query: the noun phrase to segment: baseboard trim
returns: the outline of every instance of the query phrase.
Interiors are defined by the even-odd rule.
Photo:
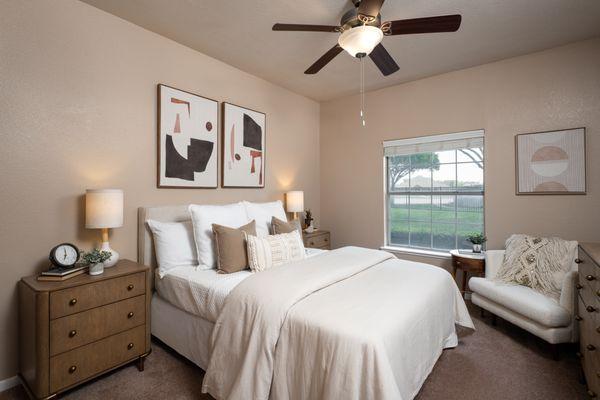
[[[21,384],[21,379],[17,376],[13,376],[13,377],[5,379],[0,381],[0,392],[2,392],[20,384]]]

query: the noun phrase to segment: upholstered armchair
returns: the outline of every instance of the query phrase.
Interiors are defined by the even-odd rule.
[[[576,310],[577,294],[575,287],[577,279],[577,265],[574,259],[571,271],[566,274],[562,286],[560,297],[557,301],[526,286],[505,284],[493,280],[502,264],[505,250],[488,250],[486,254],[486,267],[485,278],[471,278],[468,285],[472,291],[472,302],[482,308],[516,325],[554,345],[578,341],[578,325],[574,318]],[[556,356],[557,346],[552,346]]]

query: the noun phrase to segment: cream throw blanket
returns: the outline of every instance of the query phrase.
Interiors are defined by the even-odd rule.
[[[409,399],[415,396],[444,348],[457,345],[455,322],[473,329],[473,324],[453,279],[444,269],[397,259],[385,252],[353,247],[348,247],[255,274],[242,282],[231,292],[215,325],[212,338],[212,351],[202,390],[219,399]]]
[[[526,286],[545,295],[558,299],[560,295],[565,274],[571,269],[577,254],[577,242],[564,240],[556,237],[547,238],[530,236],[522,234],[513,234],[506,240],[506,249],[503,263],[496,276],[496,280],[506,283],[515,283]]]

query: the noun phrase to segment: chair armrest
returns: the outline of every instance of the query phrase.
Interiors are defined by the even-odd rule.
[[[574,313],[577,294],[575,287],[577,280],[578,276],[578,272],[571,270],[565,276],[563,280],[559,303],[562,307],[568,310],[572,314]]]
[[[505,251],[503,250],[487,250],[485,253],[485,279],[491,279],[495,278],[498,270],[502,264],[503,259]]]

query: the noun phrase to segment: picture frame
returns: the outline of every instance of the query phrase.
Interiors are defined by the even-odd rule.
[[[515,137],[515,189],[517,195],[586,195],[586,131],[585,127],[568,129],[517,134]]]
[[[266,113],[229,103],[225,101],[222,105],[222,155],[221,160],[222,180],[221,184],[223,188],[264,188],[266,176]]]
[[[219,113],[218,101],[190,92],[179,89],[163,84],[157,84],[157,91],[158,102],[157,117],[157,188],[209,188],[213,189],[218,187],[219,122]]]

